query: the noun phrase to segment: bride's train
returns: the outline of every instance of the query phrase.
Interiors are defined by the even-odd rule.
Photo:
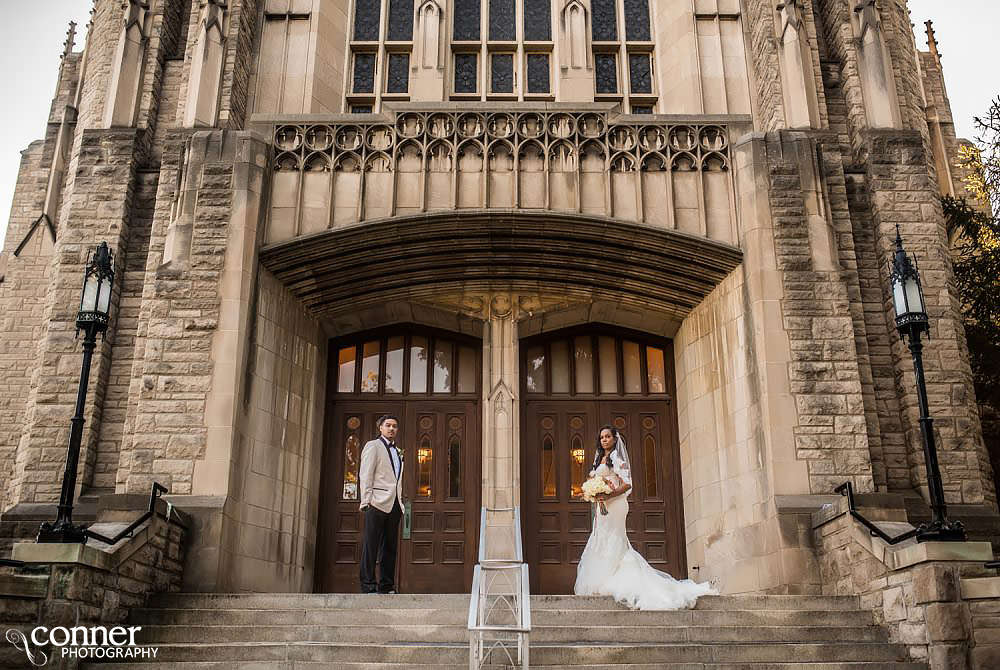
[[[606,595],[633,609],[648,610],[669,610],[693,607],[698,597],[717,593],[710,583],[698,583],[688,579],[678,580],[652,567],[630,544],[626,536],[625,523],[629,507],[626,495],[620,495],[606,502],[607,515],[596,514],[592,532],[580,560],[574,592],[578,595]],[[600,475],[610,474],[611,469],[602,464],[596,472]]]

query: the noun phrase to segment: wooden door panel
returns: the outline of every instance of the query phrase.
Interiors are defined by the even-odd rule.
[[[350,473],[356,470],[362,446],[378,434],[375,424],[378,417],[389,412],[401,418],[397,444],[404,449],[404,498],[411,503],[411,539],[400,539],[396,578],[400,592],[468,592],[477,550],[480,469],[479,406],[470,401],[403,400],[394,403],[348,400],[334,404],[330,409],[322,476],[324,496],[320,508],[315,588],[317,592],[358,592],[363,523],[358,508],[359,493]],[[353,438],[357,446],[356,453],[348,445]]]
[[[655,568],[686,577],[681,489],[675,427],[670,406],[664,401],[530,400],[524,402],[522,432],[522,515],[528,561],[531,566],[532,588],[539,593],[572,593],[577,565],[591,529],[591,506],[580,499],[575,487],[582,469],[584,478],[592,465],[596,446],[595,439],[598,426],[610,422],[623,432],[627,441],[633,472],[633,490],[629,497],[630,511],[625,525],[632,544]],[[584,453],[581,465],[578,450],[581,443]]]

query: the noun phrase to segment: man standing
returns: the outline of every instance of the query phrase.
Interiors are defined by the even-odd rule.
[[[360,569],[361,593],[396,593],[394,580],[397,554],[399,526],[402,515],[402,456],[395,444],[395,438],[398,431],[398,418],[392,415],[383,415],[376,421],[381,436],[367,443],[362,452],[360,464],[360,509],[364,516],[363,542]],[[376,582],[375,567],[377,557],[381,567],[380,579]]]

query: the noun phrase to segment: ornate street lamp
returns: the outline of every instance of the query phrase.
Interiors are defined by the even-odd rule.
[[[76,320],[77,334],[82,330],[84,334],[83,357],[75,414],[71,421],[71,430],[57,519],[54,523],[42,523],[37,538],[37,542],[86,542],[85,527],[73,525],[72,518],[77,471],[84,421],[84,411],[93,353],[96,347],[96,335],[105,333],[108,324],[114,275],[113,254],[103,241],[90,256],[86,267],[80,307]]]
[[[897,327],[901,337],[905,336],[912,356],[917,386],[920,417],[920,423],[932,514],[931,522],[920,525],[916,533],[917,541],[966,541],[965,531],[961,521],[948,521],[933,428],[933,420],[929,415],[928,402],[922,360],[921,334],[929,332],[928,317],[918,269],[903,248],[903,243],[897,226],[896,249],[891,268],[890,280]]]

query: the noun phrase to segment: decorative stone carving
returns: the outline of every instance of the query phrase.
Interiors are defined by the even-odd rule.
[[[217,120],[218,112],[219,89],[221,85],[225,39],[228,28],[228,5],[226,0],[201,0],[198,30],[191,60],[191,68],[184,114],[184,125],[188,127],[199,126],[214,126]]]
[[[730,243],[735,239],[728,128],[720,124],[620,123],[599,110],[524,111],[465,112],[408,111],[355,123],[278,124],[273,127],[272,169],[281,174],[272,180],[271,221],[282,220],[281,227],[269,226],[267,244],[287,240],[304,232],[301,209],[293,206],[303,198],[315,198],[334,213],[329,216],[330,227],[382,217],[393,202],[398,214],[437,210],[513,207],[594,214],[679,229]],[[303,190],[311,165],[334,182],[310,181],[316,192]],[[413,149],[402,161],[400,151],[404,145]],[[704,192],[704,203],[694,196]]]
[[[877,0],[859,0],[854,9],[854,26],[859,59],[859,74],[862,84],[865,106],[870,126],[878,128],[897,128],[901,124],[891,60],[886,45]]]
[[[588,21],[588,8],[579,0],[567,0],[560,13],[559,31],[560,35],[560,64],[562,68],[587,68],[591,66],[589,37],[587,29]]]
[[[149,0],[128,0],[124,8],[123,23],[113,61],[104,111],[104,127],[133,126],[135,122],[145,57],[145,50],[148,38],[150,17],[151,13]]]
[[[812,54],[805,28],[801,0],[786,0],[777,6],[779,25],[780,58],[784,107],[786,125],[791,128],[819,128],[819,111]]]
[[[443,67],[440,56],[440,38],[443,12],[435,0],[424,0],[420,4],[417,11],[417,32],[416,57],[413,62],[413,68],[439,69]]]

